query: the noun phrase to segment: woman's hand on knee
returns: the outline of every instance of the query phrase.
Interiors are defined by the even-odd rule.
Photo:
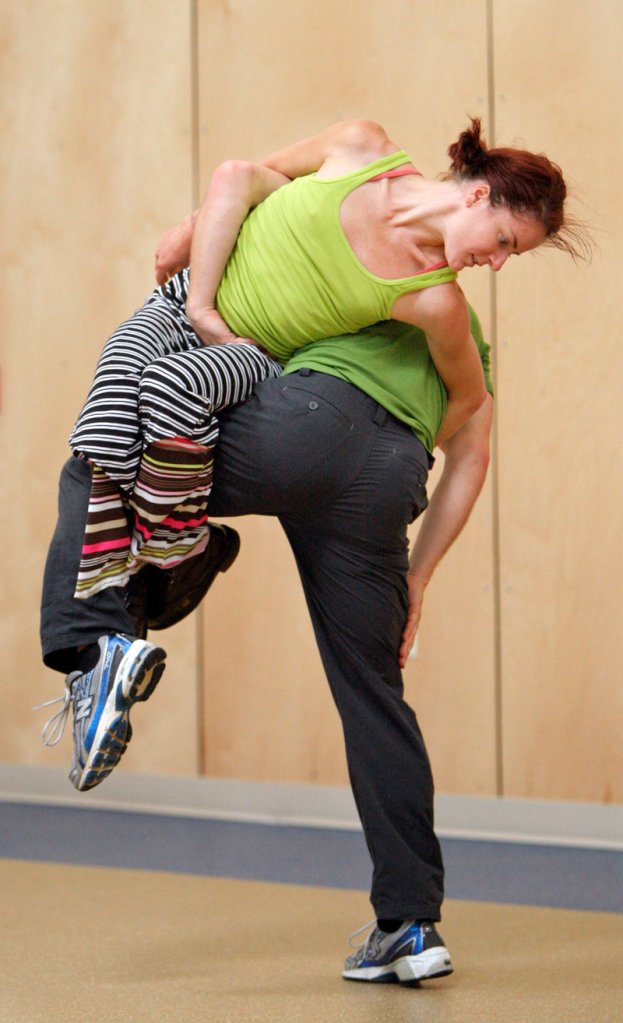
[[[406,623],[403,631],[401,644],[399,652],[399,662],[401,669],[405,668],[415,640],[421,617],[425,585],[423,581],[410,574],[407,576],[408,586],[408,597],[409,603]]]

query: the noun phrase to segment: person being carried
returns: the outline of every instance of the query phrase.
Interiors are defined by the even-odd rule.
[[[82,599],[108,586],[122,585],[147,562],[166,568],[200,552],[208,542],[207,499],[211,485],[212,452],[219,428],[212,414],[247,396],[256,380],[276,374],[300,346],[392,318],[421,327],[449,398],[438,441],[448,439],[482,403],[486,392],[464,297],[455,279],[459,269],[487,265],[498,271],[510,255],[524,253],[543,243],[574,249],[565,227],[565,186],[560,170],[545,157],[514,149],[486,149],[476,119],[450,148],[451,168],[443,181],[425,179],[379,125],[367,121],[344,122],[255,164],[230,160],[215,172],[203,207],[166,236],[158,251],[157,276],[162,283],[170,271],[191,264],[158,289],[104,348],[92,389],[70,439],[74,453],[90,462],[93,473],[91,502],[75,594]],[[229,344],[242,337],[255,344]]]

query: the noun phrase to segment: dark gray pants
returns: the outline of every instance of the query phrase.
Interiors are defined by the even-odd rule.
[[[407,524],[425,508],[428,456],[412,432],[352,385],[327,375],[305,370],[258,384],[250,400],[220,415],[221,431],[210,510],[215,517],[253,513],[279,516],[297,562],[322,659],[343,726],[350,779],[374,866],[371,898],[377,917],[438,919],[443,893],[443,865],[433,826],[433,783],[426,750],[414,713],[404,700],[398,652],[407,610]],[[42,616],[43,655],[50,666],[60,667],[64,648],[92,641],[105,631],[131,631],[122,591],[109,589],[86,601],[73,601],[73,587],[88,497],[88,475],[77,461],[65,467],[61,490],[65,497],[46,572]]]

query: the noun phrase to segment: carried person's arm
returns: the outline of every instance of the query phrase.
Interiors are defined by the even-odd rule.
[[[480,355],[476,344],[472,337],[468,307],[462,292],[454,281],[407,294],[396,301],[392,310],[392,318],[413,324],[424,331],[431,357],[447,391],[448,399],[445,417],[436,440],[437,445],[442,446],[465,424],[484,402],[487,394]]]
[[[479,410],[446,442],[441,445],[446,457],[442,474],[432,495],[410,555],[408,576],[409,609],[399,654],[400,666],[404,669],[420,623],[424,592],[437,566],[465,525],[485,481],[490,457],[490,439],[493,411],[493,400],[489,393]]]
[[[172,276],[189,266],[192,240],[195,221],[199,211],[195,210],[173,227],[166,230],[159,240],[155,253],[155,263],[154,270],[156,283],[161,286],[166,284]]]

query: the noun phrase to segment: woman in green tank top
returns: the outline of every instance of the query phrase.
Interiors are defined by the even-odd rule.
[[[351,333],[380,320],[392,318],[423,328],[434,361],[448,391],[448,407],[440,438],[449,437],[484,400],[485,391],[480,361],[470,333],[467,305],[455,277],[463,268],[486,265],[499,271],[510,255],[526,252],[545,243],[575,252],[574,238],[564,221],[565,184],[559,168],[543,156],[516,149],[488,149],[480,134],[480,121],[474,120],[449,149],[451,168],[443,180],[426,180],[380,126],[368,121],[341,122],[321,134],[278,152],[256,165],[235,161],[224,164],[214,174],[205,203],[188,229],[192,235],[190,288],[186,308],[193,327],[205,345],[249,337],[284,363],[297,347],[323,337]],[[159,272],[171,271],[188,262],[190,233],[175,260],[160,259]]]

